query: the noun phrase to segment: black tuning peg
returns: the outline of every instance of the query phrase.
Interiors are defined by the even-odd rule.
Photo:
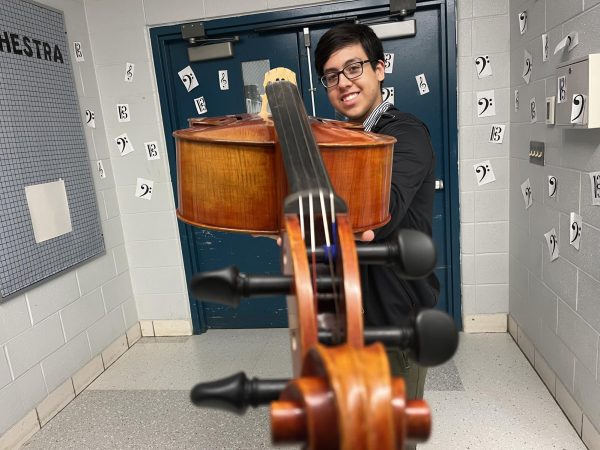
[[[387,327],[365,328],[364,333],[365,344],[380,342],[385,345],[397,347],[408,352],[412,359],[421,365],[427,367],[433,367],[447,362],[454,354],[458,345],[458,332],[451,317],[447,314],[441,311],[431,309],[421,311],[409,325],[401,327]],[[331,331],[319,330],[319,340],[322,344],[334,344],[334,337]]]
[[[245,373],[240,372],[231,376],[215,381],[197,384],[192,390],[190,394],[191,401],[196,405],[202,407],[209,407],[229,411],[239,414],[243,414],[249,406],[255,407],[267,404],[278,399],[280,394],[290,380],[282,379],[261,380],[256,378],[248,379]]]
[[[220,270],[199,273],[194,275],[189,284],[191,293],[198,299],[224,304],[231,307],[237,307],[241,299],[253,296],[286,295],[291,294],[292,284],[292,276],[280,275],[249,275],[242,273],[233,265]],[[340,283],[336,280],[332,281],[332,277],[319,276],[317,280],[317,287],[320,292],[331,292],[333,283]]]

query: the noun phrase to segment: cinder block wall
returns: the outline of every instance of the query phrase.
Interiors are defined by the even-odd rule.
[[[509,165],[509,154],[510,130],[508,125],[510,104],[509,73],[510,54],[508,0],[457,0],[458,77],[460,188],[462,304],[464,331],[506,331],[508,307]],[[488,117],[478,117],[477,93],[493,89],[496,115]],[[497,181],[479,186],[474,165],[487,161],[491,166]],[[479,57],[488,57],[492,70],[492,76],[479,78],[475,61]],[[492,125],[504,125],[505,131],[503,144],[489,143]]]
[[[84,126],[90,156],[106,247],[104,255],[39,285],[25,293],[0,304],[0,437],[17,422],[25,416],[25,429],[39,428],[58,410],[78,393],[133,342],[139,337],[138,317],[131,283],[114,178],[109,171],[106,179],[99,179],[96,162],[108,154],[93,56],[88,50],[83,64],[72,61],[76,86],[82,111],[88,108],[97,112],[95,130]],[[83,2],[72,0],[40,0],[45,4],[64,11],[69,43],[77,41],[89,50],[90,42]],[[129,341],[125,336],[129,329]],[[0,449],[4,445],[0,438]]]
[[[585,441],[600,430],[600,381],[599,377],[600,293],[600,206],[592,206],[589,172],[600,171],[600,130],[573,130],[545,124],[545,98],[557,95],[556,65],[600,51],[600,1],[526,0],[510,0],[511,97],[519,90],[520,108],[516,112],[511,104],[510,169],[510,330]],[[584,218],[580,251],[569,245],[570,212],[578,213]],[[528,154],[530,140],[546,142],[545,166],[530,164]],[[556,44],[571,32],[579,32],[579,45],[569,53],[563,51],[553,55]],[[552,262],[544,235],[553,228],[558,232],[559,258]],[[526,210],[520,186],[526,179],[530,179],[533,195],[533,205]],[[532,76],[528,85],[522,76],[525,49],[533,56]],[[557,198],[548,197],[548,175],[554,175],[558,180]],[[542,36],[545,32],[549,37],[550,59],[542,62]],[[527,10],[528,30],[521,36],[517,14]],[[536,123],[530,123],[530,100],[535,97],[539,116]]]

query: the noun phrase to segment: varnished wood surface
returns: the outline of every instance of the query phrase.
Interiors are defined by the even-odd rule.
[[[191,119],[190,128],[174,132],[177,148],[178,198],[178,217],[189,224],[220,230],[264,234],[279,234],[283,228],[283,201],[287,194],[287,181],[273,126],[271,122],[253,114],[213,118]],[[357,232],[380,227],[389,221],[389,196],[394,138],[365,132],[354,124],[312,118],[311,126],[335,192],[347,202],[353,230]]]

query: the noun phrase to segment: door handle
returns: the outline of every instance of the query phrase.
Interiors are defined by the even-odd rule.
[[[435,190],[443,190],[444,188],[444,181],[441,179],[436,179],[435,182]]]

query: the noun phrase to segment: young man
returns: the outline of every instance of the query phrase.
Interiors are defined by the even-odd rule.
[[[427,127],[416,117],[400,111],[390,104],[382,101],[381,85],[385,77],[383,45],[371,28],[365,25],[347,23],[336,26],[325,33],[317,45],[315,61],[316,69],[325,88],[330,102],[337,111],[352,121],[364,123],[365,130],[395,137],[390,205],[391,221],[382,228],[364,233],[361,240],[385,241],[401,228],[417,229],[431,235],[435,179],[434,174],[435,159]],[[380,326],[401,325],[421,309],[435,306],[439,293],[439,283],[434,274],[423,280],[402,280],[393,267],[381,266],[362,266],[361,271],[365,326]],[[426,373],[425,369],[408,360],[404,352],[397,348],[387,348],[393,375],[405,377],[408,398],[422,398]]]

